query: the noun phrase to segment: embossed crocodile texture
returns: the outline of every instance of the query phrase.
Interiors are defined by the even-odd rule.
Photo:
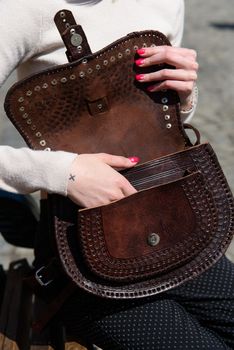
[[[139,237],[143,237],[144,243],[137,247],[139,256],[134,255],[136,251],[131,240],[133,236],[129,240],[128,233],[135,228],[127,226],[121,234],[122,246],[127,245],[127,253],[109,239],[102,236],[105,223],[105,211],[107,207],[81,210],[79,211],[68,199],[65,208],[62,197],[53,196],[55,215],[56,237],[59,254],[64,270],[77,285],[92,293],[108,298],[136,298],[156,294],[179,285],[185,281],[194,278],[214,264],[222,255],[231,241],[234,230],[234,204],[232,195],[213,150],[209,144],[203,144],[147,163],[147,171],[143,164],[134,169],[130,169],[124,174],[133,184],[136,173],[138,189],[147,188],[147,180],[152,185],[153,180],[155,184],[155,193],[150,190],[144,190],[135,194],[147,205],[147,195],[153,196],[155,202],[154,195],[163,191],[165,195],[159,197],[161,205],[150,206],[149,211],[154,226],[154,215],[157,228],[157,215],[163,214],[161,222],[164,223],[164,214],[173,225],[166,233],[162,232],[159,244],[150,251],[150,247],[145,246],[145,228],[148,224],[144,217],[135,218],[136,222],[135,231]],[[121,211],[113,215],[110,225],[118,225],[121,218]],[[189,204],[182,214],[174,208],[187,200]],[[172,203],[174,184],[180,186],[181,196],[176,196]],[[80,253],[81,248],[86,255],[86,259],[92,270],[84,268],[84,261]],[[135,202],[130,197],[122,202],[131,209]],[[165,205],[171,205],[174,209],[166,210]],[[184,177],[180,175],[191,172],[193,174]],[[141,172],[143,177],[143,186],[140,180]],[[81,227],[77,222],[76,215],[81,223]],[[121,201],[113,206],[121,205]],[[154,172],[155,178],[151,180]],[[175,231],[178,237],[174,237]],[[185,236],[188,231],[189,237]],[[163,213],[160,211],[164,207]]]
[[[137,155],[143,162],[170,153],[184,149],[189,143],[181,124],[178,107],[178,95],[173,91],[159,92],[155,94],[146,92],[147,84],[141,84],[135,80],[135,74],[146,71],[163,69],[166,65],[160,65],[145,69],[135,66],[134,61],[137,57],[136,50],[142,46],[161,45],[169,45],[167,38],[161,33],[153,31],[145,31],[130,34],[94,54],[77,61],[36,74],[13,86],[8,93],[5,102],[6,113],[32,149],[40,149],[65,150],[80,153],[107,152],[127,156]]]

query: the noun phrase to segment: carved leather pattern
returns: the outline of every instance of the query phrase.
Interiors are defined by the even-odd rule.
[[[61,262],[66,272],[77,285],[92,293],[108,298],[135,298],[153,295],[179,285],[185,281],[193,278],[209,268],[220,258],[230,242],[232,238],[234,229],[233,219],[234,215],[234,204],[232,195],[216,157],[210,145],[208,144],[203,144],[186,151],[180,152],[182,158],[190,158],[197,170],[206,175],[206,194],[199,197],[199,187],[197,182],[193,183],[194,187],[185,185],[187,195],[190,201],[191,207],[195,212],[195,215],[201,216],[200,224],[205,235],[205,246],[200,251],[202,236],[198,227],[199,238],[195,245],[196,253],[194,257],[180,266],[178,258],[172,269],[169,270],[167,274],[158,275],[151,277],[144,281],[121,284],[114,287],[109,285],[108,281],[101,278],[95,278],[91,279],[85,276],[79,269],[70,248],[66,230],[63,223],[59,219],[60,203],[56,200],[56,238]],[[184,246],[181,246],[181,251],[177,253],[183,258],[183,252]],[[213,229],[208,225],[213,224]],[[72,234],[77,235],[76,230]],[[178,157],[179,153],[173,156]],[[195,202],[199,200],[199,205]],[[168,265],[171,269],[170,261]],[[203,227],[204,223],[207,229]],[[161,257],[163,260],[163,253]]]
[[[210,267],[220,258],[232,239],[233,231],[234,204],[231,193],[216,157],[210,145],[205,144],[189,148],[191,144],[184,132],[180,119],[178,101],[178,95],[172,91],[160,92],[153,94],[146,92],[147,85],[136,82],[134,75],[167,67],[163,64],[145,70],[134,65],[137,47],[155,45],[170,45],[166,37],[159,32],[151,31],[143,31],[129,34],[96,53],[87,56],[75,62],[49,69],[28,78],[16,84],[9,90],[5,102],[5,108],[9,117],[31,148],[61,150],[83,153],[105,152],[127,156],[138,155],[144,165],[122,172],[126,177],[140,192],[135,195],[135,199],[143,197],[147,207],[147,198],[152,201],[152,193],[169,188],[174,184],[182,203],[187,201],[188,207],[187,211],[188,219],[181,220],[187,225],[184,231],[179,232],[181,222],[174,222],[178,235],[172,235],[170,241],[170,224],[168,229],[166,224],[154,218],[161,239],[155,247],[147,246],[146,239],[140,245],[141,233],[137,236],[138,243],[127,241],[127,249],[121,249],[121,245],[113,243],[103,233],[110,217],[105,207],[81,211],[78,216],[79,226],[73,213],[78,211],[71,202],[71,215],[64,202],[68,200],[60,196],[54,196],[55,233],[59,258],[65,271],[76,284],[87,291],[108,298],[135,298],[153,295],[174,287],[198,275]],[[128,197],[121,202],[112,205],[121,207],[124,202],[131,204],[132,198]],[[161,199],[169,202],[173,198],[167,195]],[[85,258],[81,257],[80,247],[82,248]],[[136,250],[131,249],[131,244],[136,244]],[[155,190],[146,190],[153,186],[157,186]],[[176,213],[176,204],[173,200],[173,204]],[[184,177],[184,173],[193,174]],[[186,232],[193,233],[187,237]],[[154,222],[152,215],[150,222]]]
[[[212,198],[211,193],[206,190],[201,174],[196,174],[164,186],[169,186],[172,196],[176,186],[182,187],[195,215],[196,227],[191,226],[192,232],[185,232],[185,238],[175,244],[166,241],[168,248],[160,248],[160,244],[154,248],[152,252],[137,258],[114,258],[109,254],[105,234],[113,237],[110,229],[104,230],[102,222],[104,214],[102,216],[102,208],[87,210],[80,213],[80,225],[81,237],[83,245],[83,253],[91,270],[99,276],[105,278],[116,281],[118,280],[127,281],[142,279],[156,274],[165,273],[169,270],[188,261],[200,252],[210,240],[211,233],[216,231],[217,227],[215,207]],[[136,200],[134,196],[139,196],[140,192],[130,197],[129,206],[133,206]],[[147,201],[149,195],[148,191],[154,191],[152,188],[147,191],[142,199]],[[123,224],[126,228],[126,237],[128,234],[128,226],[132,225],[128,221]],[[183,231],[183,221],[175,224]],[[166,204],[170,214],[170,199]],[[112,204],[107,207],[113,213]],[[155,209],[155,218],[159,213]],[[159,197],[156,191],[155,200]],[[164,197],[164,202],[168,199]],[[142,221],[141,216],[138,220]],[[163,235],[160,240],[163,241]],[[173,232],[174,236],[177,233]]]

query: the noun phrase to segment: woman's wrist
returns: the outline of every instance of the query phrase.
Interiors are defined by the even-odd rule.
[[[188,113],[192,111],[193,111],[197,104],[198,96],[198,89],[196,84],[194,84],[193,90],[192,92],[185,100],[181,101],[180,110],[180,112],[184,113]]]

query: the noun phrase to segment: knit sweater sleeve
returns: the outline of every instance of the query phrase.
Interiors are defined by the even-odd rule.
[[[7,191],[24,194],[31,193],[40,189],[49,192],[56,193],[67,196],[67,186],[69,174],[69,169],[73,161],[77,155],[73,153],[59,151],[55,152],[37,151],[25,148],[17,149],[7,146],[0,146],[0,188]]]
[[[76,154],[65,152],[54,152],[34,151],[26,148],[16,149],[6,146],[0,146],[0,188],[10,192],[25,193],[31,193],[39,189],[64,195],[67,195],[67,185],[69,169],[73,160],[75,159]],[[43,12],[39,7],[37,12],[34,1],[18,0],[0,0],[0,12],[1,16],[0,27],[0,87],[15,68],[20,64],[40,52],[41,33]],[[19,15],[19,22],[17,19],[17,12]]]
[[[27,7],[24,0],[0,0],[0,12],[1,16],[0,27],[0,87],[6,79],[19,63],[26,60],[33,55],[37,53],[38,47],[40,40],[40,30],[42,18],[39,11],[35,11],[35,6],[33,7],[33,2],[27,1]],[[17,20],[17,13],[19,14],[19,21]]]

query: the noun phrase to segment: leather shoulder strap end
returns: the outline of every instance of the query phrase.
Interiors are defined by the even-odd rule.
[[[65,45],[67,49],[66,54],[69,62],[71,62],[82,58],[85,56],[92,54],[91,50],[89,45],[85,34],[81,26],[77,24],[75,19],[71,11],[64,9],[56,13],[54,20],[60,34]]]

